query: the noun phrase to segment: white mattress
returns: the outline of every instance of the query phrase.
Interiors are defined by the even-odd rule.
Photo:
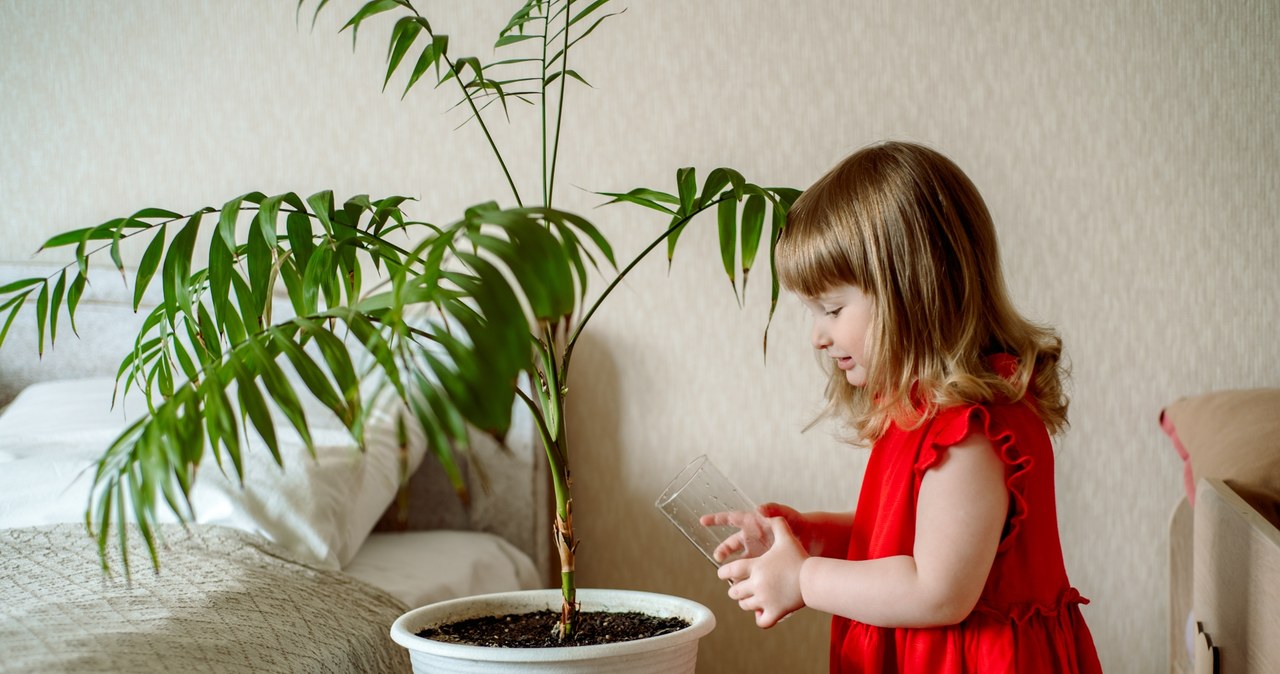
[[[372,533],[343,571],[398,598],[412,609],[434,602],[465,596],[544,587],[530,558],[504,539],[492,534],[472,531],[435,530],[397,533]]]

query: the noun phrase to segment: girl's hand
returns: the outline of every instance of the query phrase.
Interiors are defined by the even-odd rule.
[[[718,564],[737,555],[744,557],[757,557],[762,554],[771,546],[773,539],[772,530],[766,518],[757,513],[736,511],[715,513],[701,516],[698,522],[707,527],[731,527],[739,530],[724,538],[713,552],[713,556]]]
[[[786,616],[804,606],[800,585],[800,570],[808,555],[794,535],[784,517],[775,517],[768,520],[774,542],[767,552],[757,558],[745,558],[726,564],[719,569],[718,576],[732,583],[727,596],[737,601],[742,610],[754,612],[757,627],[769,629]]]

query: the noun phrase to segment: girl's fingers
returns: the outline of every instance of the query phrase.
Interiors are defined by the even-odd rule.
[[[732,585],[728,593],[729,598],[735,600],[741,610],[753,613],[755,622],[761,629],[768,629],[775,625],[779,620],[776,612],[768,610],[756,596],[752,594],[745,588],[743,583]]]
[[[770,618],[770,615],[766,609],[762,607],[756,597],[749,596],[742,599],[737,602],[741,610],[753,613],[755,621],[758,627],[765,628],[771,627],[777,621]]]
[[[718,562],[728,558],[738,552],[745,548],[741,535],[733,535],[721,542],[713,552],[714,557]]]
[[[717,571],[717,575],[720,579],[734,582],[746,578],[744,560],[739,560],[721,566]]]
[[[740,527],[743,522],[751,518],[753,514],[734,511],[727,511],[701,515],[698,522],[704,526],[727,526]]]

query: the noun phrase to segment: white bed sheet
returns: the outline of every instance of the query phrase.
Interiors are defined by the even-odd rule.
[[[389,532],[376,532],[371,534],[354,558],[343,569],[347,574],[385,591],[413,608],[435,602],[465,596],[515,590],[535,589],[544,586],[530,557],[502,538],[485,532],[448,530]]]

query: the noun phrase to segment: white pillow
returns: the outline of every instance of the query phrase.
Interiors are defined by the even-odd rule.
[[[371,535],[357,556],[343,568],[344,572],[389,593],[412,608],[459,597],[510,591],[536,589],[543,586],[537,570],[530,558],[505,539],[490,533],[473,531],[433,530],[434,531],[378,532]]]
[[[291,550],[302,560],[334,570],[351,561],[399,487],[399,465],[396,417],[401,407],[387,403],[370,410],[365,434],[367,452],[363,453],[332,413],[296,384],[312,433],[317,458],[313,459],[296,433],[281,417],[276,419],[278,441],[285,468],[278,467],[262,441],[253,433],[243,452],[245,482],[240,486],[228,461],[225,476],[207,452],[191,496],[197,523],[218,524],[257,533]],[[0,415],[0,454],[9,456],[0,469],[0,527],[18,527],[60,522],[81,522],[87,506],[94,462],[125,427],[147,409],[141,397],[129,396],[112,412],[110,405],[114,381],[108,378],[44,382],[27,387]],[[409,472],[415,471],[425,454],[420,428],[411,422]],[[162,505],[160,514],[165,522],[177,519]]]

